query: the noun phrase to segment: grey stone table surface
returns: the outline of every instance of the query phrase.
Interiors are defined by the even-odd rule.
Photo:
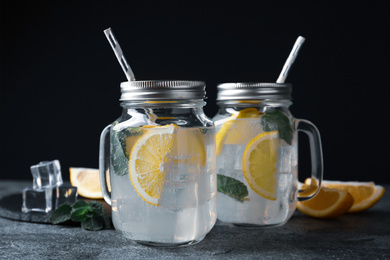
[[[384,185],[387,191],[381,201],[368,211],[356,214],[347,214],[335,219],[325,220],[311,218],[298,212],[285,225],[278,227],[253,230],[227,226],[218,222],[202,242],[192,246],[170,249],[155,248],[131,243],[118,232],[113,229],[98,231],[86,231],[76,226],[69,226],[33,223],[18,221],[0,217],[0,259],[172,259],[301,259],[390,259],[390,185]],[[30,183],[4,180],[0,180],[0,198],[11,193],[19,192]]]

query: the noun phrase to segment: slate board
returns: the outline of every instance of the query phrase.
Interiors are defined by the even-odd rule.
[[[49,219],[50,217],[50,213],[38,212],[32,212],[24,213],[21,211],[22,203],[23,202],[21,193],[13,194],[0,198],[0,216],[3,217],[15,220],[31,222],[38,223],[50,223]]]
[[[22,193],[18,193],[5,196],[0,199],[0,217],[21,221],[37,223],[45,223],[50,224],[50,219],[51,212],[46,213],[42,212],[34,212],[22,213],[21,209],[23,201],[22,198]],[[102,204],[106,214],[111,218],[111,207],[103,200],[95,200]],[[82,198],[78,198],[88,202],[89,199]]]

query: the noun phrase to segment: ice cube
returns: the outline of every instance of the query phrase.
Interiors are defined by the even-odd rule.
[[[237,145],[226,144],[223,148],[221,155],[217,157],[217,165],[223,165],[223,168],[227,170],[241,170],[242,168],[242,158],[244,151],[246,147],[241,145]]]
[[[30,167],[33,178],[33,186],[25,188],[22,195],[23,198],[22,211],[26,213],[31,211],[44,212],[48,212],[66,202],[71,204],[77,201],[77,188],[67,185],[63,185],[60,163],[57,159],[52,161],[44,161]]]
[[[33,211],[40,212],[46,212],[46,213],[52,210],[52,189],[39,189],[39,190],[29,187],[28,187],[23,190],[22,197],[23,197],[22,212],[26,213],[29,212]]]
[[[291,173],[292,169],[291,170],[292,164],[292,150],[291,146],[283,145],[282,144],[279,148],[278,160],[278,164],[277,165],[279,169],[279,172],[284,173]]]
[[[72,186],[68,185],[60,185],[62,186],[57,186],[52,189],[53,201],[53,206],[54,204],[56,209],[57,208],[61,205],[65,203],[72,204],[76,202],[77,200],[78,195],[77,191],[77,187]]]
[[[56,186],[52,188],[42,189],[35,189],[30,187],[24,188],[22,195],[23,201],[22,208],[22,212],[26,213],[31,211],[40,212],[48,212],[57,208],[61,205],[65,203],[72,204],[76,202],[78,196],[77,192],[77,188],[69,185],[62,185],[60,186]]]
[[[52,161],[44,161],[30,167],[33,178],[33,189],[38,190],[47,188],[51,188],[55,186],[59,186],[63,184],[61,173],[61,169],[60,164],[58,160],[54,160]]]

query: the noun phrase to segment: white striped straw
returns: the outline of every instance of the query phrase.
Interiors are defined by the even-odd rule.
[[[305,40],[305,38],[301,36],[299,36],[296,41],[290,53],[277,80],[276,83],[284,83],[288,75],[290,69],[296,58],[301,47]]]
[[[104,30],[104,32],[116,56],[129,82],[130,81],[135,81],[135,77],[133,71],[132,71],[130,66],[127,62],[123,54],[123,52],[118,42],[114,36],[112,31],[111,28],[107,28],[109,29]]]

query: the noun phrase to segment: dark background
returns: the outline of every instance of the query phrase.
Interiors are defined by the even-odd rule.
[[[43,160],[59,159],[62,166],[64,179],[68,179],[68,167],[98,167],[99,136],[104,127],[119,117],[121,110],[118,100],[120,96],[119,84],[126,79],[103,32],[108,26],[112,28],[138,80],[164,79],[203,80],[207,82],[208,102],[204,112],[212,118],[218,110],[215,101],[217,83],[244,81],[275,82],[297,37],[302,34],[306,39],[287,81],[293,83],[293,105],[291,110],[295,117],[308,119],[317,125],[322,135],[325,169],[325,179],[369,181],[390,183],[390,173],[387,166],[390,128],[388,120],[390,40],[388,36],[390,27],[390,5],[385,0],[379,1],[338,1],[336,5],[326,1],[263,1],[211,2],[185,1],[179,2],[161,1],[157,2],[143,1],[51,1],[1,1],[0,167],[0,179],[31,179],[29,167]],[[300,174],[307,177],[310,173],[308,145],[306,136],[300,136]]]

